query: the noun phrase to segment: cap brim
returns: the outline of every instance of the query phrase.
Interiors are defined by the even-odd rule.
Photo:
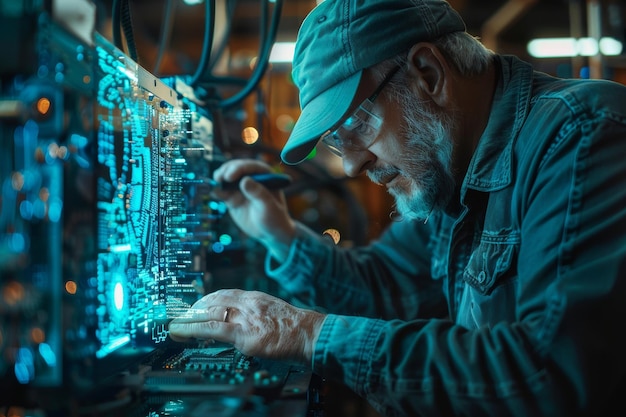
[[[305,105],[281,153],[281,158],[286,164],[295,165],[306,159],[324,133],[339,123],[349,108],[354,98],[361,79],[362,71],[361,70],[323,92]]]

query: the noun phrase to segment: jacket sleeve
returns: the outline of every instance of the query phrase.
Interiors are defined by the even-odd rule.
[[[346,250],[332,244],[330,240],[317,235],[302,225],[298,225],[297,237],[292,245],[287,261],[278,266],[274,266],[270,257],[266,258],[266,274],[277,281],[283,289],[306,305],[318,307],[331,313],[381,318],[400,318],[406,320],[420,317],[438,317],[446,314],[446,305],[442,290],[441,280],[432,279],[430,273],[429,226],[419,222],[402,221],[392,223],[377,240],[368,246]]]

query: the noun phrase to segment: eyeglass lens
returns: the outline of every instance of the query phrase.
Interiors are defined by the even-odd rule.
[[[341,157],[344,150],[358,150],[367,149],[374,141],[382,124],[381,118],[371,112],[373,104],[370,100],[365,100],[357,109],[338,129],[333,132],[329,132],[322,137],[322,142],[329,147],[332,152]]]

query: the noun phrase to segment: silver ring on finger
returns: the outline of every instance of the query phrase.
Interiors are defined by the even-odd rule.
[[[228,321],[231,310],[231,308],[230,307],[226,307],[224,310],[223,317],[222,321],[226,323],[230,322]]]

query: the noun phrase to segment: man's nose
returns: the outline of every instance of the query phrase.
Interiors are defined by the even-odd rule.
[[[368,149],[345,149],[342,158],[344,170],[347,176],[352,177],[356,177],[368,169],[376,160],[376,156]]]

